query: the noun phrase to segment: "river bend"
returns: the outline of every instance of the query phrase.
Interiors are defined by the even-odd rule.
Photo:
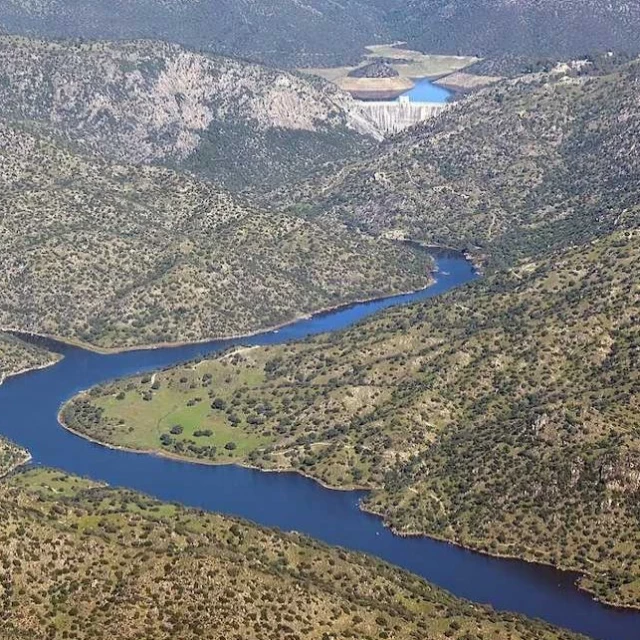
[[[267,473],[234,466],[205,466],[148,455],[109,449],[76,436],[60,427],[56,419],[60,406],[77,392],[110,379],[173,365],[199,356],[211,354],[235,344],[262,345],[302,339],[307,336],[342,329],[382,309],[434,297],[477,277],[471,265],[458,254],[438,252],[435,256],[438,269],[436,284],[423,291],[355,305],[301,320],[280,329],[239,340],[219,340],[206,343],[104,355],[48,340],[45,344],[65,357],[52,367],[10,378],[0,387],[0,433],[31,451],[34,464],[50,466],[117,486],[135,489],[163,500],[246,518],[261,524],[304,533],[333,545],[370,553],[413,572],[459,596],[504,610],[511,610],[605,640],[640,640],[640,612],[614,609],[598,603],[574,586],[575,575],[520,561],[494,558],[427,538],[406,538],[394,536],[377,517],[359,511],[358,502],[363,493],[332,491],[296,474]]]

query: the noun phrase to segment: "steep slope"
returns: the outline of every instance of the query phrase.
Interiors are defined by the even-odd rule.
[[[14,475],[0,484],[0,560],[4,568],[0,576],[0,599],[3,605],[0,638],[32,640],[70,638],[97,640],[116,637],[120,640],[180,638],[184,640],[213,640],[233,637],[282,640],[363,637],[436,640],[445,637],[457,640],[486,637],[502,640],[578,640],[578,636],[550,626],[461,601],[419,579],[375,559],[326,546],[299,535],[285,534],[241,521],[157,502],[135,493],[114,490],[52,470],[40,469]],[[16,532],[20,534],[21,544],[16,544]]]
[[[563,66],[548,74],[540,73],[504,82],[467,98],[438,118],[401,134],[381,147],[380,152],[371,159],[332,171],[324,180],[316,179],[298,187],[283,198],[311,214],[340,219],[380,234],[409,237],[420,241],[466,248],[479,256],[488,254],[492,265],[505,265],[528,256],[580,242],[629,224],[637,215],[640,198],[640,156],[636,145],[640,130],[640,63],[635,62],[598,76],[591,65]]]
[[[268,468],[295,469],[337,488],[360,486],[376,489],[364,503],[402,533],[425,533],[493,553],[512,555],[576,569],[588,575],[581,583],[599,597],[620,604],[640,606],[639,507],[640,490],[640,230],[619,233],[494,276],[430,303],[395,309],[344,332],[298,344],[238,351],[199,365],[175,368],[157,375],[108,384],[76,399],[64,409],[63,420],[75,430],[102,441],[133,446],[148,442],[149,425],[167,427],[154,449],[221,462],[233,460]],[[235,440],[233,447],[214,446],[223,438]]]
[[[22,125],[0,122],[0,270],[3,280],[0,307],[0,326],[55,335],[109,348],[169,341],[195,340],[252,331],[291,320],[296,316],[345,302],[425,286],[429,280],[429,258],[406,248],[378,241],[340,226],[319,224],[276,212],[259,210],[211,185],[165,169],[103,162],[75,153],[56,140]]]
[[[311,166],[339,158],[368,145],[378,133],[360,114],[352,99],[323,80],[295,75],[236,60],[193,53],[174,45],[155,42],[100,43],[50,42],[0,36],[0,107],[5,118],[37,120],[74,141],[83,149],[125,162],[158,163],[195,170],[232,189],[272,186],[307,175]]]
[[[640,3],[636,0],[627,0],[623,2],[607,2],[603,0],[532,0],[409,0],[392,9],[388,21],[412,45],[422,50],[435,52],[475,54],[483,56],[509,53],[566,58],[579,56],[596,51],[625,51],[640,52],[640,43],[637,36],[640,26]]]
[[[365,0],[345,0],[340,3],[312,0],[302,3],[295,0],[262,0],[258,2],[243,0],[114,0],[106,4],[100,0],[6,0],[0,6],[0,24],[12,32],[37,34],[46,36],[100,39],[145,38],[162,39],[217,53],[262,61],[281,66],[323,66],[356,61],[361,57],[365,45],[393,39],[383,23],[384,10]]]

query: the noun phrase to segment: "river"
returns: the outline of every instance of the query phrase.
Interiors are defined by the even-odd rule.
[[[233,344],[274,344],[341,329],[385,308],[429,298],[474,280],[476,275],[471,265],[458,254],[439,252],[435,255],[438,270],[436,283],[426,290],[339,309],[296,322],[281,329],[238,340],[221,340],[200,344],[103,355],[52,341],[39,340],[65,357],[52,367],[10,378],[0,387],[0,433],[31,451],[34,464],[50,466],[117,486],[131,488],[164,500],[243,517],[264,525],[301,532],[331,544],[370,553],[413,572],[459,596],[505,610],[516,611],[605,640],[640,640],[640,612],[613,609],[598,603],[574,586],[575,575],[519,561],[494,558],[426,538],[405,538],[394,536],[377,517],[361,512],[357,506],[362,493],[331,491],[300,475],[259,472],[234,466],[204,466],[153,456],[109,449],[75,436],[59,426],[56,416],[61,405],[79,391],[110,379],[164,367],[224,349]]]

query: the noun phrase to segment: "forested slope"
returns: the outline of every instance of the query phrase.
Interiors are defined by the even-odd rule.
[[[172,341],[198,340],[253,331],[294,319],[298,315],[346,302],[425,286],[429,281],[429,257],[404,247],[381,242],[338,225],[328,225],[257,208],[206,182],[167,169],[109,162],[83,155],[30,124],[0,121],[0,270],[3,280],[0,304],[0,326],[62,337],[104,347],[118,347]]]
[[[387,22],[414,47],[426,51],[473,54],[484,56],[511,54],[522,54],[535,57],[573,58],[597,51],[623,51],[640,52],[640,43],[637,36],[640,29],[640,3],[636,0],[609,2],[601,0],[496,0],[408,0],[391,7]]]
[[[74,400],[63,412],[63,422],[97,440],[221,462],[236,461],[268,468],[295,469],[332,486],[374,488],[364,504],[400,532],[429,534],[493,553],[513,555],[575,569],[590,575],[582,584],[607,601],[636,606],[640,604],[639,524],[640,470],[640,237],[637,230],[618,233],[493,276],[432,302],[391,310],[346,331],[294,345],[243,350],[195,366],[177,367],[156,375],[105,385]],[[233,447],[220,447],[220,438],[235,441]]]
[[[467,98],[437,118],[386,141],[371,159],[348,164],[290,190],[282,199],[310,215],[344,220],[378,234],[413,238],[422,242],[465,248],[495,266],[509,265],[523,258],[584,241],[634,223],[640,200],[640,156],[636,148],[640,130],[640,104],[638,100],[640,63],[634,62],[601,73],[590,65],[559,66],[553,72],[532,74],[493,86]]]
[[[146,38],[162,39],[221,54],[256,60],[279,66],[323,67],[358,62],[366,45],[402,41],[428,53],[492,56],[508,54],[523,54],[534,57],[575,58],[595,51],[640,51],[637,35],[640,24],[640,6],[637,0],[610,3],[603,0],[566,0],[561,3],[549,0],[348,0],[338,3],[313,0],[303,3],[292,0],[263,0],[259,2],[235,0],[114,0],[107,4],[98,0],[5,0],[0,9],[0,27],[15,33],[32,33],[44,36],[99,39]]]
[[[386,4],[379,6],[368,0],[347,0],[340,3],[312,0],[302,3],[292,0],[263,0],[256,2],[241,0],[114,0],[108,3],[98,0],[5,0],[0,7],[0,26],[12,32],[38,34],[43,36],[100,39],[151,38],[177,42],[187,46],[225,55],[256,60],[279,66],[329,66],[336,63],[357,62],[363,53],[366,44],[392,41],[393,37],[384,23]]]
[[[230,638],[282,639],[367,637],[435,640],[444,637],[461,640],[489,637],[499,640],[579,640],[577,636],[542,623],[472,605],[376,559],[331,548],[298,535],[281,533],[241,521],[161,503],[131,492],[113,490],[54,470],[40,469],[14,475],[0,484],[0,561],[4,568],[0,577],[0,638],[9,640],[54,638],[148,640],[172,638],[207,640]]]

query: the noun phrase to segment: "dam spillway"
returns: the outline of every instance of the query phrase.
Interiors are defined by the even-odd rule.
[[[427,102],[414,102],[406,100],[401,100],[396,102],[388,101],[358,101],[358,106],[362,114],[386,137],[397,133],[420,122],[424,121],[436,116],[449,107],[449,103]]]

